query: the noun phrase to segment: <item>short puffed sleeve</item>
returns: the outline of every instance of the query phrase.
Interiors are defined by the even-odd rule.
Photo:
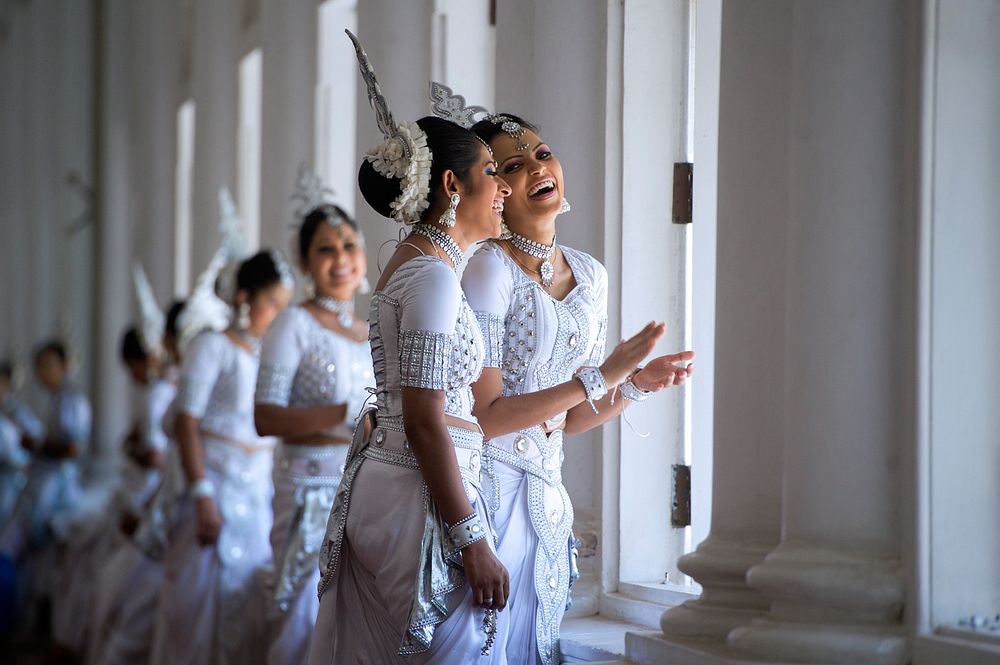
[[[418,257],[397,268],[407,272],[400,276],[406,280],[398,293],[400,324],[399,340],[400,368],[400,386],[444,390],[447,386],[447,376],[459,310],[462,300],[461,287],[453,270],[441,261],[427,257]]]
[[[302,318],[310,314],[301,307],[290,307],[277,316],[266,334],[261,347],[260,364],[255,393],[255,404],[272,404],[284,407],[289,404],[293,383],[306,343],[305,327],[308,322]]]
[[[595,339],[595,343],[591,350],[589,363],[594,366],[598,366],[605,360],[607,328],[608,324],[607,303],[608,297],[607,292],[608,278],[606,268],[593,257],[588,257],[593,263],[593,276],[594,282],[593,287],[596,316],[597,333]]]
[[[75,390],[71,390],[64,393],[58,405],[58,419],[60,430],[60,438],[64,441],[77,443],[83,445],[89,442],[91,430],[91,408],[88,400],[82,392]]]
[[[225,355],[227,341],[223,333],[207,331],[201,333],[191,341],[188,347],[181,372],[175,409],[177,413],[183,413],[199,418],[204,416],[210,398],[221,371]]]
[[[503,258],[499,253],[500,249],[488,243],[478,250],[469,261],[462,278],[462,287],[467,301],[475,314],[484,339],[485,351],[484,367],[500,368],[502,361],[504,330],[504,320],[513,296],[513,278]]]

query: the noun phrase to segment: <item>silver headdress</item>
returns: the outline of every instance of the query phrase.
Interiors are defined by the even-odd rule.
[[[483,107],[474,105],[466,106],[465,98],[461,95],[454,94],[451,88],[439,82],[430,81],[430,99],[432,103],[432,111],[437,116],[456,123],[465,128],[470,128],[480,120],[487,120],[494,124],[499,125],[501,130],[519,142],[515,148],[520,151],[529,147],[523,140],[524,128],[512,118],[503,114],[493,114]],[[476,118],[480,113],[482,117]]]
[[[345,223],[344,215],[336,207],[334,190],[324,184],[320,176],[303,162],[299,167],[295,189],[290,198],[294,222],[292,227],[297,231],[307,215],[318,208],[323,209],[326,223],[333,228],[338,228]],[[364,237],[359,227],[355,231],[360,242],[364,245]]]
[[[235,290],[235,272],[245,255],[246,242],[242,225],[227,188],[222,188],[219,193],[220,217],[219,229],[221,237],[220,247],[216,251],[205,270],[200,274],[178,320],[178,345],[182,353],[190,340],[205,329],[222,330],[228,326],[231,319],[231,308],[229,304],[234,293],[226,293]]]
[[[143,267],[138,263],[134,263],[132,273],[135,290],[140,316],[140,324],[137,328],[139,340],[146,353],[156,359],[163,354],[162,340],[165,327],[165,316],[156,301],[153,291]]]
[[[276,249],[269,249],[268,254],[283,286],[291,290],[294,289],[295,282],[292,270],[288,262],[282,253]]]
[[[366,159],[381,176],[388,178],[397,178],[401,180],[399,196],[391,203],[392,218],[400,223],[411,224],[418,222],[422,213],[429,205],[428,201],[432,155],[427,145],[427,136],[416,122],[395,122],[366,53],[355,35],[349,30],[345,30],[354,45],[361,75],[366,84],[370,104],[375,112],[377,124],[385,139],[383,143],[366,153]]]

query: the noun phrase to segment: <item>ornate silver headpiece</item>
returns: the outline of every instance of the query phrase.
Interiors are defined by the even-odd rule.
[[[342,213],[335,208],[335,191],[323,183],[321,177],[304,162],[300,165],[296,181],[295,191],[290,197],[294,222],[293,227],[297,232],[307,215],[317,208],[324,210],[326,224],[334,228],[339,228],[346,222]],[[364,245],[364,235],[358,227],[355,232],[360,242]]]
[[[205,270],[200,274],[178,320],[178,345],[182,353],[188,342],[205,329],[222,330],[228,326],[231,318],[231,309],[229,303],[235,295],[235,273],[239,263],[246,255],[246,241],[243,227],[228,189],[224,187],[219,192],[220,217],[219,230],[221,238],[220,246],[216,251]]]
[[[140,324],[137,328],[139,340],[143,348],[148,355],[158,358],[163,354],[162,340],[165,327],[165,316],[156,301],[153,291],[146,274],[141,264],[135,263],[132,271],[135,290],[140,317]]]
[[[395,122],[366,53],[355,35],[349,30],[345,30],[354,45],[361,75],[366,84],[369,101],[375,113],[377,124],[385,139],[383,143],[366,153],[366,159],[381,176],[388,178],[397,178],[401,180],[399,196],[391,203],[392,218],[400,223],[411,224],[418,222],[422,213],[429,205],[428,200],[432,154],[427,145],[427,137],[416,122]]]
[[[507,115],[491,113],[481,105],[466,106],[465,98],[461,95],[454,94],[451,88],[439,82],[430,81],[430,99],[432,103],[432,111],[437,116],[456,123],[465,128],[470,128],[477,122],[485,119],[500,127],[502,131],[518,141],[517,150],[526,150],[529,146],[523,140],[524,128],[516,121]]]

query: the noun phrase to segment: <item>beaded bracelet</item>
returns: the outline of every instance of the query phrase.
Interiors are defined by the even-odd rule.
[[[203,477],[194,482],[190,486],[190,493],[194,498],[215,497],[215,488],[213,483],[208,479]]]
[[[587,400],[595,414],[599,413],[597,408],[595,402],[607,395],[608,391],[605,379],[599,368],[591,366],[585,366],[578,369],[574,374],[573,377],[581,382],[587,395]]]
[[[453,525],[451,525],[448,531],[448,536],[451,543],[454,548],[460,550],[465,548],[473,543],[486,537],[487,533],[483,525],[477,512],[474,512]]]
[[[653,395],[653,391],[644,390],[637,387],[634,382],[632,377],[629,377],[621,386],[621,393],[623,398],[633,402],[639,402],[644,401]]]

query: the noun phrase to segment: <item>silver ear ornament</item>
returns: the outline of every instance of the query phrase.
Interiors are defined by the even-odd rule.
[[[362,78],[365,82],[370,104],[376,115],[376,122],[384,138],[383,143],[366,153],[366,159],[373,167],[375,171],[385,178],[400,178],[400,194],[390,205],[393,219],[400,223],[411,224],[418,222],[423,212],[430,205],[428,200],[432,154],[427,145],[427,136],[416,122],[396,123],[380,88],[377,78],[366,53],[355,35],[349,31],[345,30],[354,45]]]
[[[135,263],[132,271],[136,297],[140,315],[140,324],[137,329],[140,342],[147,354],[153,357],[160,357],[163,353],[162,340],[165,327],[165,316],[156,301],[151,285],[141,264]]]

